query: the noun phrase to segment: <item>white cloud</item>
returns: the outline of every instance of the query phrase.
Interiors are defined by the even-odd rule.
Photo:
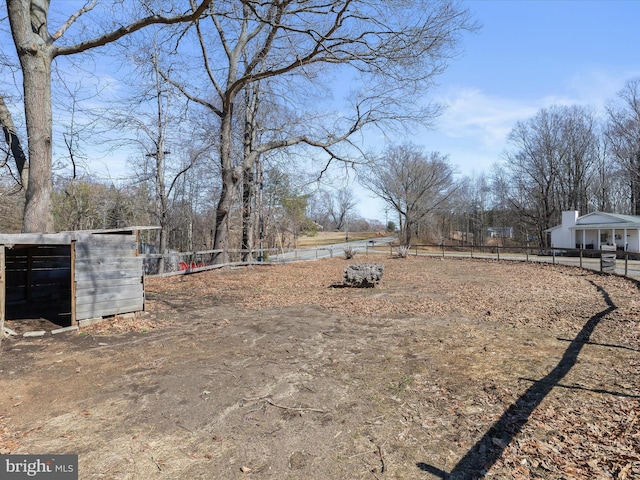
[[[568,79],[559,82],[555,91],[542,95],[501,95],[487,92],[480,88],[465,86],[451,86],[441,92],[436,100],[448,107],[437,121],[436,126],[433,130],[425,132],[420,141],[429,150],[436,150],[449,155],[452,163],[460,168],[461,173],[466,174],[486,170],[493,163],[502,160],[502,154],[508,146],[507,137],[518,121],[525,121],[535,115],[539,110],[555,105],[577,105],[592,106],[598,112],[603,112],[604,106],[623,87],[625,82],[639,74],[631,71],[616,74],[608,71],[593,69],[589,71],[578,73]]]
[[[622,90],[626,82],[631,79],[640,76],[640,70],[626,70],[618,72],[607,71],[599,69],[594,69],[576,74],[566,81],[566,88],[573,93],[573,104],[587,105],[591,105],[598,111],[602,111],[607,102],[614,99],[619,91]]]
[[[469,138],[474,138],[479,146],[494,148],[503,145],[508,134],[518,120],[526,119],[536,113],[538,107],[518,100],[486,94],[479,89],[469,88],[451,89],[439,100],[447,106],[447,110],[438,121],[437,132],[454,139]]]

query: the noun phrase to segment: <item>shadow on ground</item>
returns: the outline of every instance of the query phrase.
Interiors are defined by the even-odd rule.
[[[505,412],[485,433],[449,472],[423,462],[415,464],[419,470],[430,473],[440,478],[448,480],[475,479],[484,476],[500,457],[508,445],[527,423],[531,415],[553,388],[560,386],[560,382],[577,363],[579,354],[590,338],[598,324],[608,315],[617,309],[609,294],[601,287],[590,281],[602,295],[608,307],[590,318],[571,342],[557,365],[543,378],[534,382]]]

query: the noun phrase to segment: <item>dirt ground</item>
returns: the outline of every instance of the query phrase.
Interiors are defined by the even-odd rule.
[[[347,260],[337,259],[295,264],[223,270],[147,281],[148,313],[137,321],[117,319],[75,333],[3,340],[0,361],[0,453],[78,453],[81,479],[476,479],[631,479],[640,477],[640,296],[635,281],[562,266],[466,259],[356,257],[351,263],[379,262],[386,266],[382,283],[374,289],[339,288]]]

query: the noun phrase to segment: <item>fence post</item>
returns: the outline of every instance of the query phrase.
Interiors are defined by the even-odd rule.
[[[583,266],[583,250],[584,249],[580,248],[580,268],[584,267]]]
[[[470,253],[470,257],[473,258],[473,245],[471,245]]]
[[[555,265],[556,264],[555,259],[555,250],[553,244],[552,246],[552,253],[553,265]]]
[[[417,258],[418,254],[418,246],[416,243],[415,250],[415,255]]]
[[[627,276],[628,268],[628,253],[629,252],[625,251],[625,264],[624,275]]]
[[[500,247],[498,244],[497,249],[497,259],[500,260]]]
[[[603,266],[602,251],[600,253],[600,272],[604,271],[603,270]]]
[[[444,242],[443,240],[441,244],[442,248],[442,257],[445,258],[445,251]]]
[[[525,250],[526,262],[530,261],[529,260],[529,251],[528,247],[529,246],[525,247]]]

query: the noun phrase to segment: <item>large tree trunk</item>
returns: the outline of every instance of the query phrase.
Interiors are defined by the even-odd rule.
[[[242,261],[249,262],[253,260],[253,251],[255,244],[256,208],[256,169],[260,156],[254,153],[254,147],[257,142],[257,120],[260,92],[260,81],[244,89],[244,131],[243,140],[244,154],[242,166],[243,170],[242,211]]]
[[[231,151],[233,105],[234,97],[231,95],[225,99],[222,111],[221,119],[220,142],[220,157],[222,186],[219,200],[216,211],[216,220],[213,250],[222,250],[214,255],[213,264],[219,264],[227,263],[229,260],[229,242],[230,216],[233,204],[234,191],[236,191],[239,178],[233,163]]]
[[[20,57],[23,73],[25,113],[27,128],[29,157],[30,161],[29,175],[23,224],[23,232],[54,232],[53,213],[51,207],[52,181],[52,120],[50,78],[51,59],[47,52],[38,49],[35,55],[27,54]]]
[[[408,219],[405,219],[404,245],[407,247],[410,247],[412,242],[413,235],[413,231],[415,227],[415,225],[413,221]]]
[[[242,260],[247,263],[253,259],[252,251],[254,246],[254,232],[255,228],[254,221],[255,217],[254,212],[253,203],[255,196],[255,178],[253,164],[249,167],[245,166],[243,169],[243,181],[242,200],[243,204],[242,217]]]
[[[11,0],[6,2],[12,33],[23,74],[24,107],[28,141],[29,174],[23,223],[23,232],[53,232],[54,227],[51,203],[52,183],[52,118],[51,95],[51,66],[53,55],[53,48],[48,42],[49,38],[46,26],[47,5],[31,9],[31,2]],[[37,25],[38,31],[33,30]]]
[[[233,169],[224,169],[222,175],[222,187],[220,197],[216,211],[216,220],[213,250],[221,250],[214,257],[213,264],[221,264],[229,262],[229,254],[228,250],[229,244],[229,228],[230,230],[229,218],[233,202],[233,192],[236,187],[236,182],[232,179],[234,178]]]

